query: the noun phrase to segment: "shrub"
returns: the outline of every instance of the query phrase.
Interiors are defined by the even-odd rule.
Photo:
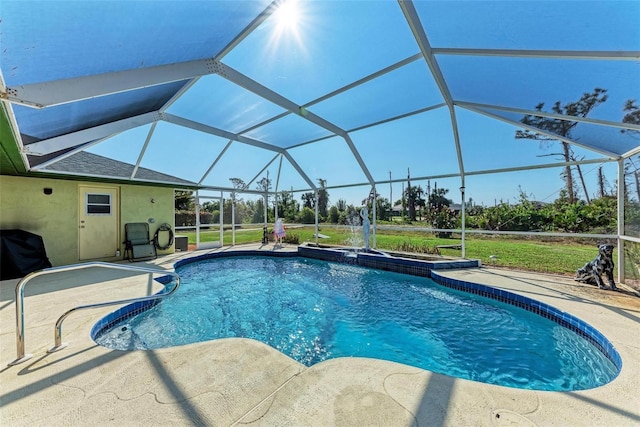
[[[404,241],[394,246],[390,249],[402,252],[414,253],[433,254],[440,255],[440,251],[436,246],[432,247],[425,243],[416,244],[410,241]]]
[[[552,204],[546,204],[530,201],[525,196],[521,195],[520,203],[513,205],[502,203],[496,206],[485,208],[475,214],[470,213],[465,224],[470,228],[494,230],[523,231],[542,231],[584,233],[596,230],[603,233],[614,233],[616,229],[616,199],[611,197],[605,197],[593,200],[590,205],[580,201],[570,204],[566,199],[560,198]]]
[[[357,209],[353,205],[349,205],[344,210],[339,212],[338,224],[342,225],[357,226],[361,226],[361,218]]]
[[[195,217],[196,219],[195,211],[175,211],[175,226],[195,226],[196,224]],[[205,211],[200,211],[200,224],[213,224],[215,220],[214,216],[211,212]],[[219,223],[219,213],[218,211],[217,220]]]
[[[329,211],[328,218],[328,222],[335,224],[337,224],[339,220],[340,214],[339,210],[336,206],[332,206]]]
[[[298,220],[300,223],[307,224],[315,224],[315,211],[307,207],[304,207],[300,212],[298,216]]]
[[[299,236],[296,234],[287,234],[282,240],[283,243],[294,244],[299,244]]]
[[[431,213],[432,217],[432,221],[434,228],[445,229],[451,229],[456,227],[458,221],[455,212],[450,209],[446,206],[443,206],[438,209],[433,209]],[[450,238],[452,233],[450,232],[436,232],[436,237],[443,238]]]

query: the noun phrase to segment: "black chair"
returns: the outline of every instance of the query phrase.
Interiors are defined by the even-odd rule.
[[[156,248],[153,241],[150,237],[148,224],[145,222],[143,223],[129,223],[125,224],[125,249],[124,258],[132,262],[136,260],[145,260],[157,258]]]

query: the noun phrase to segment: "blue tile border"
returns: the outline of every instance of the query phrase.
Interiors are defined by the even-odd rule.
[[[100,335],[122,321],[133,317],[151,308],[160,302],[162,299],[155,299],[157,300],[138,302],[129,304],[118,309],[102,318],[94,325],[90,332],[90,336],[94,341]],[[165,293],[166,289],[157,293]]]
[[[431,277],[435,282],[443,286],[462,291],[471,293],[496,300],[519,307],[548,319],[572,331],[585,339],[591,343],[615,365],[619,371],[622,367],[622,361],[619,354],[613,345],[608,339],[592,326],[576,317],[547,304],[518,294],[484,285],[474,283],[443,276],[432,271]]]
[[[329,248],[320,248],[305,246],[299,246],[297,254],[299,256],[333,262],[356,263],[357,259],[357,253],[353,251],[349,251]]]
[[[246,250],[236,251],[232,250],[230,251],[209,253],[201,255],[180,260],[174,264],[174,270],[182,266],[196,262],[211,259],[242,256],[252,256],[275,257],[294,257],[298,256],[298,252],[275,252],[255,250]]]
[[[351,263],[366,267],[388,271],[420,276],[429,277],[432,270],[437,270],[480,267],[480,260],[424,260],[395,257],[376,251],[367,252],[363,251],[359,252],[328,248],[321,248],[306,246],[299,246],[298,251],[300,256],[335,262]]]
[[[93,340],[105,331],[111,328],[118,323],[135,316],[153,307],[162,300],[157,298],[156,300],[132,303],[122,307],[107,315],[98,321],[91,329],[90,335]],[[185,259],[179,261],[174,264],[174,269],[189,264],[210,259],[240,256],[258,256],[281,257],[298,257],[298,252],[270,252],[255,250],[244,250],[240,251],[234,251],[211,253]],[[170,274],[153,279],[165,285],[172,281]],[[161,294],[169,291],[167,287],[156,294]]]
[[[299,245],[297,252],[278,252],[254,250],[231,251],[210,253],[181,260],[174,264],[174,269],[189,264],[210,259],[244,256],[275,257],[305,257],[327,261],[354,264],[365,267],[430,278],[440,285],[489,298],[519,307],[553,321],[579,335],[591,343],[615,365],[619,371],[623,367],[620,355],[608,339],[592,326],[572,315],[549,305],[522,295],[480,284],[446,277],[438,274],[437,270],[469,268],[480,268],[480,260],[455,260],[433,261],[394,257],[378,252],[358,252],[327,248],[319,248]],[[157,300],[140,302],[127,305],[109,314],[97,322],[91,330],[92,339],[121,321],[130,318],[151,308],[161,301]],[[171,276],[167,275],[154,279],[161,283],[166,284],[171,282]],[[166,288],[158,293],[168,292]]]
[[[111,328],[116,324],[124,320],[135,316],[151,308],[160,302],[163,299],[159,298],[154,300],[136,302],[123,306],[102,318],[93,326],[90,332],[90,335],[93,340],[103,332]],[[165,286],[164,288],[153,295],[159,295],[170,292],[170,288],[167,288],[166,285],[171,283],[174,278],[170,275],[165,275],[153,279]]]

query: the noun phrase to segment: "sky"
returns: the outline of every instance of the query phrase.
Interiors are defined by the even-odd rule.
[[[466,198],[489,207],[501,201],[515,203],[521,192],[533,200],[553,202],[563,186],[560,167],[486,175],[480,171],[552,164],[562,161],[560,144],[514,138],[522,113],[496,110],[491,105],[530,110],[543,101],[545,112],[557,101],[565,105],[597,87],[608,89],[608,101],[594,108],[589,118],[620,123],[626,99],[640,99],[639,61],[528,58],[455,55],[436,52],[435,58],[456,106],[452,115],[426,62],[422,58],[326,100],[321,97],[421,51],[398,4],[390,1],[322,1],[295,2],[298,9],[272,16],[221,59],[222,63],[349,133],[350,141],[334,136],[328,130],[294,114],[258,127],[253,127],[286,111],[257,94],[214,74],[202,77],[165,112],[232,132],[288,150],[296,166],[271,151],[236,142],[231,143],[214,167],[210,168],[229,140],[160,121],[154,128],[140,165],[214,187],[231,187],[229,178],[238,177],[248,183],[265,167],[258,180],[268,173],[276,190],[305,189],[310,186],[297,172],[298,165],[313,183],[324,178],[329,187],[368,182],[364,166],[376,182],[412,178],[411,184],[449,189],[448,197],[459,204],[461,177],[446,177],[465,170]],[[633,1],[569,1],[414,2],[432,48],[521,49],[600,51],[640,51],[640,3]],[[574,146],[576,159],[603,159],[635,147],[638,141],[614,127],[579,124],[571,135],[580,145],[600,147],[600,153]],[[91,152],[135,164],[152,127],[146,124],[90,147]],[[598,169],[602,167],[611,192],[617,180],[617,163],[603,162],[583,165],[582,170],[590,198],[596,196]],[[329,189],[330,204],[342,199],[358,207],[371,190],[369,186]],[[404,183],[379,183],[377,193],[398,200]],[[421,109],[429,111],[361,129],[365,125]],[[219,40],[225,28],[215,28],[211,40]],[[459,157],[454,128],[460,137]],[[195,37],[201,27],[196,24],[192,30]]]

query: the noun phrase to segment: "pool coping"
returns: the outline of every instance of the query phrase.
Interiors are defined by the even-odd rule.
[[[622,360],[614,345],[598,330],[586,322],[553,306],[531,298],[489,286],[444,276],[432,271],[431,278],[438,284],[454,289],[489,298],[524,309],[552,321],[584,338],[592,344],[608,359],[615,365],[619,373],[622,368]]]

